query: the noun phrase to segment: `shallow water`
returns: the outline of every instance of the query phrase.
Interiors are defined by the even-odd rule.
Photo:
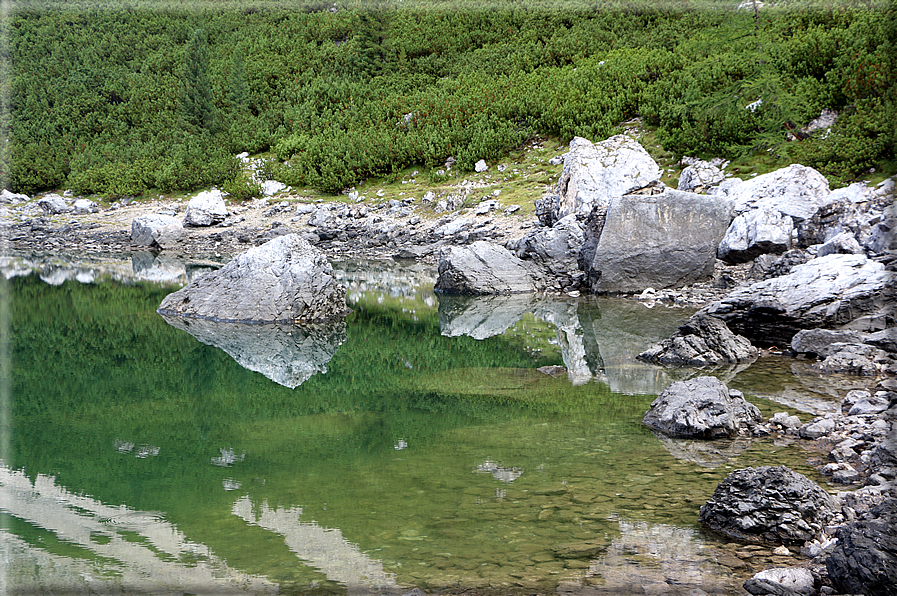
[[[700,374],[691,369],[664,369],[637,363],[632,356],[673,331],[692,311],[589,297],[460,299],[433,294],[434,271],[426,266],[376,263],[336,263],[354,311],[345,324],[304,330],[277,326],[189,325],[163,319],[153,310],[173,286],[159,285],[151,268],[123,265],[56,263],[54,270],[8,261],[3,266],[10,312],[12,377],[4,411],[13,428],[3,447],[0,474],[3,562],[1,593],[403,594],[417,586],[426,592],[533,593],[738,593],[751,568],[733,564],[722,542],[700,530],[697,510],[731,469],[784,463],[821,482],[799,447],[770,440],[700,443],[656,437],[639,423],[654,397],[674,380]],[[843,387],[821,384],[791,359],[767,359],[746,368],[713,372],[748,395],[766,413],[826,408],[836,403]]]

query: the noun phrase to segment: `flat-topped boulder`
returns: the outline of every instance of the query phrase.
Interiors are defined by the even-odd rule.
[[[717,250],[731,219],[732,203],[724,198],[666,189],[660,194],[652,195],[632,194],[611,199],[602,223],[586,221],[585,239],[579,262],[594,293],[638,293],[646,288],[674,288],[710,278],[714,272]]]
[[[789,346],[795,334],[802,329],[824,328],[873,332],[887,328],[895,316],[895,294],[897,290],[897,273],[887,270],[883,264],[861,255],[847,254],[831,254],[794,267],[789,274],[759,282],[735,290],[721,300],[708,305],[703,311],[724,321],[732,331],[746,337],[756,346]]]
[[[298,323],[338,320],[349,312],[346,303],[346,289],[336,280],[333,270],[324,253],[296,234],[287,234],[242,253],[220,270],[203,275],[164,299],[158,310],[161,314],[194,317],[233,322],[289,322]]]
[[[810,218],[814,215],[830,193],[829,182],[821,173],[812,168],[798,164],[793,164],[770,173],[761,175],[744,182],[729,186],[725,194],[734,201],[735,213],[741,213],[753,208],[764,208],[773,209],[799,222]]]
[[[439,252],[438,278],[434,287],[438,291],[447,293],[476,295],[529,293],[544,290],[545,284],[542,273],[534,263],[519,259],[502,246],[484,241],[478,241],[466,246],[448,246]]]

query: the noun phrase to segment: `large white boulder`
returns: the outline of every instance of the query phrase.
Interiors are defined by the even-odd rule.
[[[557,187],[558,202],[555,220],[577,213],[588,215],[594,206],[605,206],[613,199],[645,187],[659,180],[662,174],[662,169],[636,140],[626,135],[617,135],[601,142],[593,143],[581,137],[574,137],[564,158],[564,165]]]
[[[228,215],[222,192],[216,189],[199,193],[189,201],[184,220],[184,226],[188,226],[203,227],[215,225],[223,221]]]

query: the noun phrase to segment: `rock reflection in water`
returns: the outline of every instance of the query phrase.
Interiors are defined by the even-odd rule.
[[[658,394],[672,382],[688,376],[691,371],[680,369],[668,369],[636,361],[634,356],[654,342],[671,334],[691,313],[680,308],[647,309],[640,303],[628,300],[521,295],[501,296],[466,296],[438,294],[441,335],[452,337],[467,335],[479,340],[504,333],[528,313],[554,326],[557,331],[557,341],[571,384],[582,385],[594,379],[607,384],[613,392],[627,394]]]
[[[43,282],[57,287],[70,280],[88,284],[108,279],[120,281],[146,281],[170,284],[185,284],[200,275],[221,266],[217,261],[165,253],[155,254],[148,251],[143,251],[129,255],[114,255],[110,256],[55,254],[49,255],[31,254],[0,257],[0,275],[7,279],[37,273]]]
[[[0,573],[0,584],[6,593],[31,594],[119,594],[140,593],[277,594],[277,587],[264,578],[244,573],[230,567],[205,545],[189,541],[183,533],[157,513],[136,510],[123,506],[111,506],[86,496],[75,494],[57,484],[55,478],[41,474],[30,476],[22,471],[12,470],[0,461],[0,512],[51,533],[63,547],[54,549],[25,540],[12,533],[0,532],[0,549],[3,553],[4,568]],[[73,552],[90,553],[70,556],[64,553]]]
[[[313,522],[299,520],[303,512],[302,507],[290,508],[271,508],[266,501],[254,505],[247,495],[233,504],[232,513],[248,523],[282,535],[288,547],[298,558],[324,573],[329,579],[347,586],[348,595],[389,594],[401,594],[407,591],[397,586],[394,576],[384,570],[381,561],[372,559],[343,537],[339,529],[327,529]]]
[[[252,324],[220,322],[202,319],[160,315],[167,323],[192,335],[200,342],[222,349],[244,368],[262,374],[276,383],[293,389],[317,373],[326,373],[326,367],[339,347],[347,338],[345,321],[316,325]]]
[[[698,440],[674,438],[667,436],[662,433],[652,431],[662,445],[672,456],[678,460],[690,462],[702,467],[715,468],[737,458],[742,453],[751,447],[753,440],[749,437],[737,437],[733,439]]]
[[[710,594],[742,594],[741,580],[724,572],[714,560],[715,556],[713,549],[700,541],[693,529],[661,524],[653,524],[622,519],[618,519],[621,534],[611,542],[604,554],[592,561],[585,581],[591,585],[586,594],[658,594],[679,595]]]

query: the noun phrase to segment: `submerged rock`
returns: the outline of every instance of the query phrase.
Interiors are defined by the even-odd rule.
[[[804,476],[784,466],[737,469],[720,483],[709,500],[700,508],[699,521],[706,527],[736,540],[791,545],[800,545],[814,538],[826,525],[839,519],[840,505],[838,499],[829,494],[821,487]]]
[[[784,568],[776,568],[763,570],[744,582],[743,587],[752,594],[759,596],[763,595],[786,596],[815,596],[817,592],[815,579],[811,571],[801,567],[788,567]]]
[[[644,418],[643,423],[653,429],[672,437],[689,438],[702,438],[733,437],[748,430],[763,420],[759,409],[745,400],[741,392],[729,389],[716,378],[704,376],[689,380],[674,382],[651,404],[651,408]]]
[[[182,289],[167,296],[158,309],[161,314],[194,317],[234,322],[319,322],[338,319],[347,314],[346,289],[335,279],[333,269],[323,253],[296,234],[288,234],[242,253],[220,270],[201,276]]]

